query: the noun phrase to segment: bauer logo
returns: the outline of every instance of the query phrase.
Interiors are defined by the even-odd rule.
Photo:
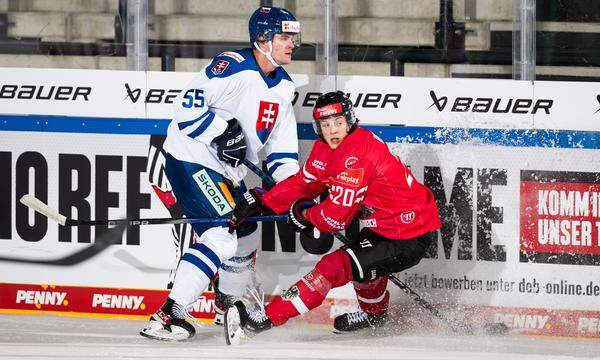
[[[520,246],[521,262],[557,263],[564,264],[600,265],[600,173],[567,172],[553,171],[536,171],[522,170],[521,175],[520,206]]]
[[[68,300],[66,300],[67,292],[38,291],[24,290],[18,290],[16,294],[16,304],[22,304],[35,305],[36,308],[40,308],[42,304],[43,305],[54,305],[58,306],[63,305],[65,306],[68,305]]]
[[[145,103],[157,103],[172,104],[175,99],[181,91],[180,89],[168,89],[150,88],[145,95],[144,100]],[[132,88],[129,83],[125,83],[125,89],[126,91],[125,100],[128,99],[133,103],[137,103],[140,98],[142,94],[142,88]]]
[[[497,113],[528,114],[549,114],[554,102],[552,99],[540,99],[520,98],[505,98],[479,97],[475,98],[471,97],[450,97],[438,94],[431,89],[429,93],[432,102],[428,109],[434,108],[441,112],[447,109],[451,112]]]
[[[0,99],[37,100],[79,101],[89,101],[89,97],[93,88],[89,87],[85,87],[36,85],[28,85],[6,84],[0,87]]]
[[[101,294],[94,293],[92,300],[92,307],[97,308],[114,309],[145,310],[145,305],[143,302],[145,296],[131,296],[123,295]]]
[[[217,185],[213,181],[210,177],[205,169],[203,169],[192,176],[205,196],[220,216],[222,216],[232,211],[232,208],[226,198],[221,192]]]
[[[399,108],[402,95],[398,93],[366,93],[358,92],[356,93],[348,93],[346,94],[351,101],[354,108],[370,108],[374,109],[377,108],[393,110]],[[306,108],[307,107],[313,109],[317,99],[323,93],[319,92],[308,92],[304,94],[296,91],[292,102],[295,107],[300,99],[299,106]]]
[[[255,199],[254,198],[250,193],[247,192],[243,195],[244,197],[248,203],[249,204],[253,204],[255,203]]]
[[[596,99],[599,105],[600,105],[600,94],[598,94],[597,96],[596,94]],[[595,114],[599,112],[600,111],[600,107],[593,113]]]

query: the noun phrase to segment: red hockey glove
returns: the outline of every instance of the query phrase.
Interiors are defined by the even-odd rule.
[[[296,231],[301,232],[309,232],[313,230],[314,226],[306,217],[302,215],[303,210],[310,208],[317,204],[312,200],[307,198],[300,198],[293,203],[289,211],[288,223],[294,227]]]
[[[235,207],[231,218],[229,222],[230,228],[235,228],[239,226],[247,217],[253,214],[261,214],[263,210],[263,206],[262,197],[264,196],[265,190],[259,187],[246,191],[241,198],[237,202]]]

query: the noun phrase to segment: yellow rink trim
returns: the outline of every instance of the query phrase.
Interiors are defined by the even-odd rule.
[[[57,311],[30,310],[10,309],[0,309],[0,314],[17,315],[47,315],[62,316],[84,318],[108,318],[113,319],[136,320],[140,320],[147,321],[149,317],[148,315],[136,315],[114,314],[91,313],[85,312]],[[200,322],[209,324],[213,322],[213,319],[195,318]]]

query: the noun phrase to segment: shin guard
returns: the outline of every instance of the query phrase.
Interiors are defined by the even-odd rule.
[[[326,255],[316,264],[315,268],[287,290],[284,294],[275,298],[265,309],[267,315],[274,325],[279,326],[285,323],[288,319],[307,312],[317,307],[322,303],[330,289],[341,286],[349,282],[352,278],[352,270],[349,257],[347,253],[341,250],[338,250],[330,254]]]
[[[389,293],[386,289],[387,285],[387,276],[381,276],[374,280],[359,282],[354,281],[353,284],[361,310],[367,313],[376,315],[384,313],[388,309],[389,303]]]

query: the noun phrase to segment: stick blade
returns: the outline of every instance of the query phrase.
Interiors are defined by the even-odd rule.
[[[24,205],[38,212],[55,221],[64,226],[66,223],[67,218],[59,213],[55,210],[51,208],[46,204],[41,201],[34,196],[30,194],[26,194],[20,198],[20,202]]]
[[[123,234],[126,227],[126,223],[121,223],[117,226],[106,230],[99,235],[95,240],[93,244],[75,252],[60,258],[48,260],[44,259],[11,258],[9,257],[0,257],[0,261],[14,262],[19,263],[62,266],[69,266],[78,264],[91,258],[97,255],[106,249],[111,245],[120,243]]]

